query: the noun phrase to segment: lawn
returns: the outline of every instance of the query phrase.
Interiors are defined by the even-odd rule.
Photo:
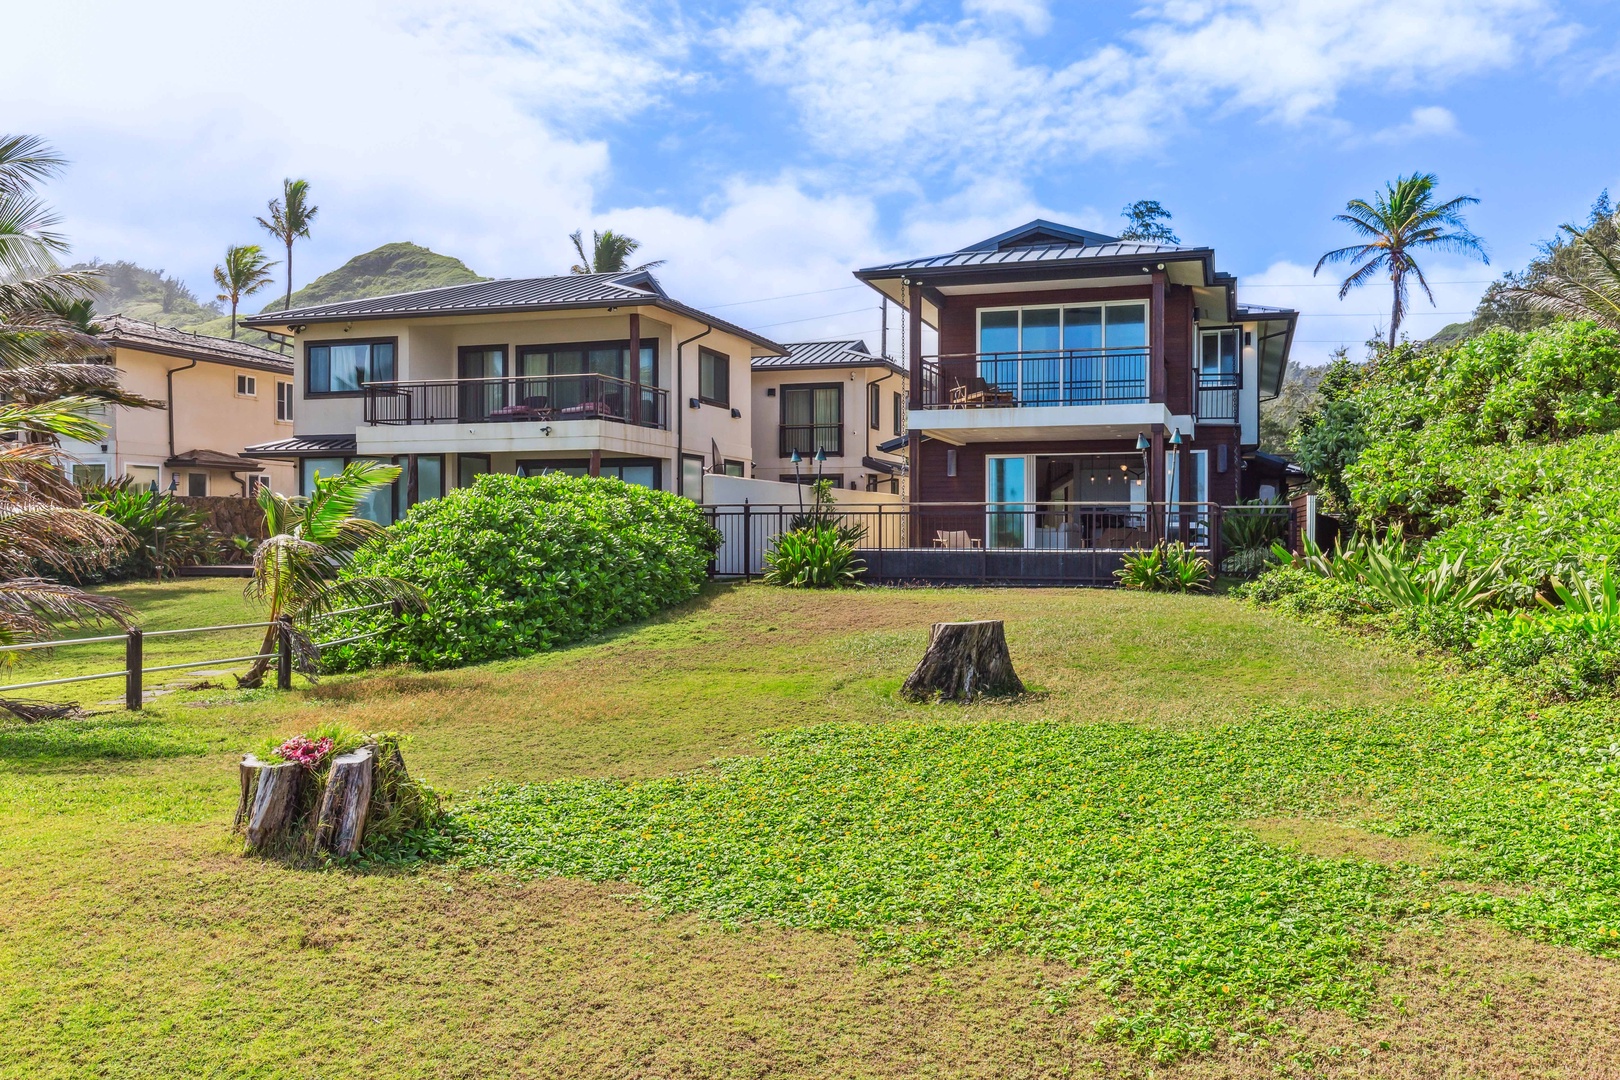
[[[1431,699],[1434,674],[1418,661],[1223,600],[1087,591],[870,591],[832,596],[719,585],[668,617],[544,656],[431,674],[400,671],[329,680],[285,695],[206,688],[159,697],[139,717],[115,712],[68,724],[0,726],[0,1076],[1237,1076],[1595,1076],[1620,1069],[1620,979],[1606,953],[1620,924],[1609,807],[1612,720],[1599,708],[1527,711],[1513,701]],[[462,841],[455,862],[406,870],[300,872],[240,857],[228,836],[236,753],[260,738],[326,720],[408,733],[411,768],[451,795]],[[1028,696],[964,709],[902,705],[893,695],[937,619],[1002,617]],[[238,582],[181,583],[134,596],[148,626],[244,619]]]

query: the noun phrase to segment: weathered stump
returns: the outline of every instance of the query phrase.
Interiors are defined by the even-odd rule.
[[[914,701],[931,700],[969,702],[977,695],[1003,695],[1021,693],[1025,688],[1014,671],[1005,637],[1003,622],[997,619],[971,622],[933,624],[928,647],[921,661],[902,686],[901,696]]]
[[[366,745],[352,752],[334,758],[330,764],[326,786],[319,804],[316,821],[315,846],[317,850],[328,850],[338,857],[354,855],[360,848],[372,798],[375,746]]]
[[[287,835],[296,820],[300,795],[307,770],[295,763],[262,763],[249,754],[240,766],[241,800],[238,810],[238,821],[246,819],[246,840],[249,848],[257,850],[272,846]]]

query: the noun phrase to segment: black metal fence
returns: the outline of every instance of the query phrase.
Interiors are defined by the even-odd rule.
[[[946,503],[843,505],[821,512],[822,519],[855,532],[857,551],[867,566],[866,581],[959,584],[1111,585],[1125,555],[1165,539],[1187,543],[1215,561],[1219,559],[1222,507],[1206,502],[1175,503]],[[765,556],[776,536],[809,520],[810,505],[746,504],[706,507],[706,514],[723,538],[710,569],[713,576],[750,579],[763,573]]]

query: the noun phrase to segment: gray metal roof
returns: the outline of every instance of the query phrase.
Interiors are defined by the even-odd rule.
[[[98,340],[116,346],[177,357],[291,374],[293,368],[291,360],[276,353],[244,342],[198,334],[121,315],[115,314],[95,319]]]
[[[538,278],[505,278],[264,313],[241,320],[243,324],[261,328],[316,323],[421,316],[490,314],[635,305],[649,305],[675,312],[748,340],[767,353],[780,353],[783,348],[767,338],[669,298],[654,276],[642,270],[615,274],[572,274]]]
[[[856,339],[846,340],[788,343],[783,346],[788,355],[756,358],[752,362],[752,370],[778,370],[882,366],[904,376],[908,372],[899,361],[871,354],[864,340]]]
[[[293,458],[305,456],[354,454],[357,449],[357,438],[351,433],[327,435],[300,435],[246,447],[242,452],[244,456],[258,458]]]
[[[1148,256],[1184,255],[1191,258],[1201,257],[1208,249],[1133,241],[1113,241],[1105,244],[1079,246],[1071,244],[1059,245],[1017,246],[999,250],[967,250],[870,267],[856,272],[861,275],[876,275],[914,270],[949,269],[985,266],[1010,266]]]

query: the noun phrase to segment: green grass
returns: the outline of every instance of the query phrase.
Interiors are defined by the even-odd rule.
[[[114,711],[67,724],[0,724],[0,1076],[519,1076],[1355,1075],[1516,1075],[1620,1063],[1620,983],[1604,963],[1616,927],[1610,720],[1600,705],[1533,711],[1514,701],[1436,700],[1421,690],[1431,671],[1408,658],[1219,598],[1070,591],[890,591],[813,595],[721,586],[664,618],[542,656],[429,674],[400,671],[333,679],[294,692],[178,691],[135,715]],[[240,751],[320,723],[405,732],[410,768],[450,794],[463,834],[459,865],[358,873],[299,871],[240,857],[228,834]],[[939,619],[1002,617],[1028,696],[964,709],[902,705],[893,694]],[[143,598],[149,621],[211,622],[241,583],[180,583]],[[1163,1067],[1135,1046],[1170,1056],[1206,1047]]]

